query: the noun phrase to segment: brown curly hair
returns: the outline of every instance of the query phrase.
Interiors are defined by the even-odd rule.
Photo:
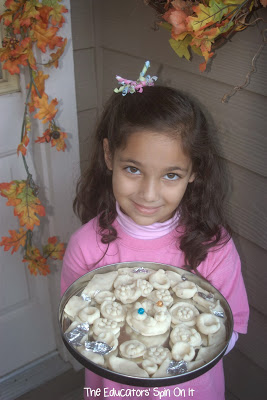
[[[211,132],[206,119],[199,105],[185,94],[175,89],[163,86],[145,87],[142,94],[138,93],[129,94],[124,97],[119,94],[113,94],[106,104],[95,132],[93,151],[89,168],[79,180],[77,186],[77,193],[74,203],[74,210],[84,224],[97,215],[103,243],[109,244],[117,238],[117,233],[112,224],[116,217],[116,203],[112,188],[112,171],[109,171],[104,160],[103,139],[107,138],[109,142],[109,148],[112,157],[116,149],[126,146],[128,136],[137,131],[153,131],[166,134],[173,138],[182,138],[183,151],[191,158],[195,179],[188,186],[179,207],[180,217],[179,225],[183,227],[183,233],[179,235],[178,243],[185,256],[186,267],[198,273],[197,267],[206,258],[208,250],[212,247],[222,245],[230,239],[230,228],[226,221],[224,210],[224,201],[227,189],[226,177],[222,162],[215,144],[215,132]]]

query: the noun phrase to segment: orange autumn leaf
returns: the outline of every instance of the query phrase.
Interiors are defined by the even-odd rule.
[[[62,26],[65,21],[65,19],[63,15],[61,14],[68,12],[68,11],[65,6],[57,4],[55,4],[50,12],[52,26],[53,24],[54,26],[58,25],[58,27],[62,27]]]
[[[36,19],[36,20],[40,19],[39,12],[37,8],[40,8],[41,6],[40,4],[36,3],[34,4],[28,1],[27,1],[24,6],[24,9],[22,14],[19,19],[20,21],[20,26],[24,26],[29,27],[32,23],[32,19]]]
[[[55,235],[54,237],[52,237],[48,238],[48,243],[47,245],[43,247],[43,253],[46,257],[47,258],[49,257],[55,260],[62,260],[65,251],[65,247],[63,243],[57,243],[57,239]]]
[[[55,107],[58,103],[57,99],[53,99],[49,105],[48,101],[48,97],[46,93],[45,92],[41,98],[40,99],[37,95],[34,99],[34,106],[39,109],[39,112],[33,117],[36,119],[42,120],[42,124],[52,120],[55,116],[58,110]]]
[[[26,238],[27,232],[23,228],[19,228],[19,233],[15,230],[9,230],[10,237],[2,237],[2,241],[0,242],[0,246],[4,246],[4,251],[8,251],[12,248],[11,254],[18,251],[18,250],[20,246],[24,247],[26,242]]]
[[[28,58],[27,54],[23,54],[21,55],[16,57],[12,57],[6,61],[5,62],[3,66],[3,69],[7,70],[10,74],[14,75],[15,74],[19,74],[20,72],[19,64],[20,65],[27,66],[27,62]]]
[[[31,112],[35,111],[34,100],[34,98],[38,96],[35,87],[37,87],[37,89],[41,97],[43,96],[45,88],[45,81],[49,76],[48,74],[44,74],[43,71],[39,70],[38,71],[37,73],[33,72],[33,76],[34,84],[36,85],[32,85],[31,94],[31,102],[28,103],[29,109],[30,113]],[[29,86],[30,85],[27,85],[27,89]]]
[[[45,209],[42,205],[38,197],[34,195],[34,190],[29,185],[27,181],[13,181],[9,183],[0,183],[0,194],[4,197],[8,198],[6,205],[10,206],[14,206],[14,215],[19,217],[19,221],[21,226],[25,226],[29,230],[33,230],[34,225],[40,226],[40,221],[36,215],[45,216]]]
[[[31,274],[37,276],[37,274],[39,274],[45,276],[49,274],[50,273],[50,269],[48,265],[47,264],[47,259],[43,257],[38,248],[34,247],[30,247],[27,251],[22,262],[27,262],[28,264],[28,268]]]
[[[27,151],[27,147],[29,143],[29,139],[28,134],[29,133],[31,128],[31,124],[30,120],[28,116],[26,116],[25,119],[25,132],[23,136],[22,140],[17,149],[17,152],[18,156],[20,151],[25,157]]]
[[[20,201],[14,208],[14,215],[19,217],[19,221],[21,226],[25,226],[29,230],[33,230],[34,225],[40,226],[40,221],[37,215],[41,216],[45,216],[45,209],[42,205],[38,197],[34,193],[34,188],[33,190],[25,180],[25,184],[21,193],[19,193],[17,197]]]
[[[37,47],[44,53],[46,52],[46,48],[48,45],[50,49],[54,49],[54,47],[58,44],[56,44],[60,39],[61,38],[56,36],[58,29],[57,27],[53,27],[47,28],[46,24],[42,22],[41,22],[37,24],[36,24],[32,27],[32,31],[31,34],[34,41],[35,39],[37,43]]]
[[[55,66],[57,69],[58,67],[58,61],[59,59],[62,55],[64,51],[65,47],[67,43],[67,38],[65,38],[62,44],[62,46],[58,49],[56,53],[50,53],[51,59],[48,63],[45,64],[46,67],[50,67]]]
[[[52,9],[53,8],[46,5],[44,5],[40,8],[39,12],[40,18],[43,23],[47,25],[48,25],[49,21],[50,12]]]
[[[9,183],[5,182],[4,183],[0,183],[0,192],[1,196],[6,197],[8,200],[6,204],[8,206],[15,206],[20,203],[20,201],[17,196],[21,193],[24,187],[25,181],[20,181],[16,180]]]
[[[56,139],[52,138],[54,137],[52,135],[51,142],[52,147],[56,146],[57,151],[65,151],[66,147],[65,139],[67,138],[67,133],[63,132],[60,131],[60,137]]]

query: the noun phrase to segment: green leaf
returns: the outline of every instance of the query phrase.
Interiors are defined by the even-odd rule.
[[[172,30],[172,25],[170,23],[166,22],[162,22],[158,25],[161,27],[171,32]]]
[[[194,45],[192,46],[191,47],[192,51],[195,51],[193,52],[200,56],[203,56],[202,52],[200,48]]]
[[[191,55],[190,54],[188,48],[192,40],[192,39],[191,35],[187,35],[183,40],[178,40],[170,39],[169,42],[171,46],[178,56],[182,58],[183,57],[184,57],[188,60],[190,60]]]

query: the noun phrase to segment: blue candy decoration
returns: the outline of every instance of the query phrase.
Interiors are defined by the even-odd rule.
[[[145,310],[143,308],[139,308],[138,310],[138,314],[142,314],[140,315],[144,314]]]

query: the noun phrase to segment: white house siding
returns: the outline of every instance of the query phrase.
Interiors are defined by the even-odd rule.
[[[266,227],[266,130],[267,90],[266,81],[267,51],[266,46],[257,60],[257,72],[252,75],[248,86],[231,98],[228,104],[221,103],[221,98],[235,86],[242,84],[251,67],[251,60],[262,42],[261,30],[263,25],[250,27],[234,36],[229,43],[216,51],[216,55],[205,73],[199,73],[198,64],[204,60],[196,55],[191,62],[179,58],[168,45],[169,33],[163,29],[153,30],[155,14],[151,7],[145,6],[143,0],[72,0],[72,11],[76,88],[80,141],[81,165],[83,169],[90,155],[90,142],[97,112],[116,86],[115,75],[136,78],[145,60],[151,60],[150,75],[159,75],[159,82],[187,91],[200,100],[215,122],[218,129],[222,156],[227,161],[232,183],[232,192],[228,202],[230,215],[235,234],[235,241],[242,259],[243,273],[249,298],[251,315],[248,334],[240,337],[235,349],[224,359],[227,393],[227,400],[239,400],[261,399],[267,391],[267,383],[266,378],[267,364],[264,354],[267,344],[267,331],[266,288],[267,284],[266,263],[267,232]],[[257,15],[267,19],[267,9],[259,11]]]

